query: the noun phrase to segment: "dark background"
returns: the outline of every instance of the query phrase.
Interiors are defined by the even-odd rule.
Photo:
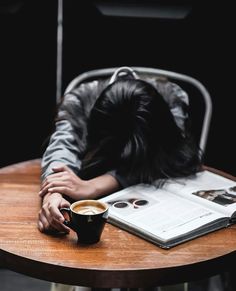
[[[214,1],[186,1],[192,8],[188,16],[182,20],[120,17],[103,17],[90,1],[64,1],[63,81],[62,85],[63,91],[69,82],[78,74],[91,69],[120,66],[126,65],[151,67],[175,71],[189,75],[197,79],[205,85],[211,95],[213,103],[213,114],[206,152],[205,164],[224,170],[236,176],[235,156],[236,142],[234,136],[234,101],[235,97],[234,84],[235,21],[233,5],[226,2],[218,3]],[[0,167],[13,163],[41,157],[43,150],[43,146],[51,132],[56,102],[56,60],[57,38],[57,0],[48,1],[0,1],[0,59],[1,89],[0,118],[1,130]],[[184,1],[165,1],[166,5],[175,3],[176,6]]]

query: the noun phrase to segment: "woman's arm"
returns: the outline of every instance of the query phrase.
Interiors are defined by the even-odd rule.
[[[41,180],[44,180],[48,175],[53,173],[52,168],[57,165],[64,164],[71,168],[76,174],[81,166],[81,159],[86,148],[87,122],[89,115],[98,94],[98,81],[94,81],[81,85],[77,88],[63,97],[62,102],[58,108],[55,125],[55,129],[50,138],[49,143],[42,157],[41,169]]]
[[[64,218],[62,214],[60,213],[59,208],[63,207],[67,207],[71,204],[67,200],[95,199],[118,190],[120,186],[117,180],[111,174],[105,174],[89,180],[81,180],[71,169],[66,166],[61,166],[53,169],[55,173],[50,175],[43,181],[41,190],[39,194],[42,198],[42,206],[39,214],[38,227],[41,232],[58,231],[68,233],[70,229],[63,224]]]
[[[64,165],[64,166],[57,167],[53,168],[54,174],[49,175],[43,182],[39,195],[42,197],[48,194],[59,193],[66,196],[70,199],[76,200],[87,199],[96,199],[103,196],[107,195],[120,189],[120,185],[116,178],[110,174],[106,174],[93,178],[89,180],[83,180],[79,177],[68,167]]]
[[[68,120],[62,120],[57,122],[56,123],[56,128],[53,134],[51,135],[49,143],[43,155],[41,162],[41,179],[42,181],[49,175],[53,173],[52,168],[62,164],[66,165],[72,169],[76,174],[81,166],[81,161],[79,158],[82,149],[82,145],[78,146],[78,144],[74,130],[71,124]]]

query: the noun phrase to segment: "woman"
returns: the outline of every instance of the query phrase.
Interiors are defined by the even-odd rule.
[[[186,93],[177,85],[164,80],[158,80],[150,79],[142,80],[129,68],[125,67],[117,70],[110,80],[89,82],[81,85],[73,91],[65,95],[59,107],[55,125],[55,130],[51,137],[42,159],[42,185],[39,194],[42,198],[42,207],[39,213],[38,228],[42,231],[60,231],[68,233],[70,229],[63,224],[64,218],[58,208],[69,206],[70,201],[84,199],[96,199],[130,185],[138,183],[155,183],[158,187],[167,178],[181,177],[194,174],[198,171],[201,165],[201,158],[199,149],[192,137],[187,126],[188,116],[187,111],[188,99]]]

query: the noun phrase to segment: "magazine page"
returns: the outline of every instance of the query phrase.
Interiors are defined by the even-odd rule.
[[[172,238],[188,233],[195,229],[199,228],[216,220],[225,219],[224,215],[212,209],[210,210],[204,206],[169,192],[163,189],[158,189],[152,186],[140,185],[130,187],[110,195],[101,199],[110,205],[109,212],[110,221],[116,221],[116,225],[125,226],[126,229],[132,228],[136,228],[139,232],[146,233],[162,241],[167,241]]]
[[[206,206],[206,207],[210,207],[217,211],[219,211],[230,217],[236,210],[236,181],[231,180],[216,174],[209,171],[204,171],[199,173],[198,173],[196,177],[176,179],[174,180],[170,180],[165,184],[164,189],[176,193],[182,197],[185,197],[202,204]]]

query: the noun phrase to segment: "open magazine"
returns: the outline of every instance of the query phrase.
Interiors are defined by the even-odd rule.
[[[228,226],[236,221],[236,182],[207,170],[204,170],[193,177],[183,178],[173,180],[169,180],[160,188],[144,184],[140,184],[126,188],[100,199],[110,205],[109,212],[108,222],[139,236],[163,248],[167,249],[176,245],[205,234]]]

